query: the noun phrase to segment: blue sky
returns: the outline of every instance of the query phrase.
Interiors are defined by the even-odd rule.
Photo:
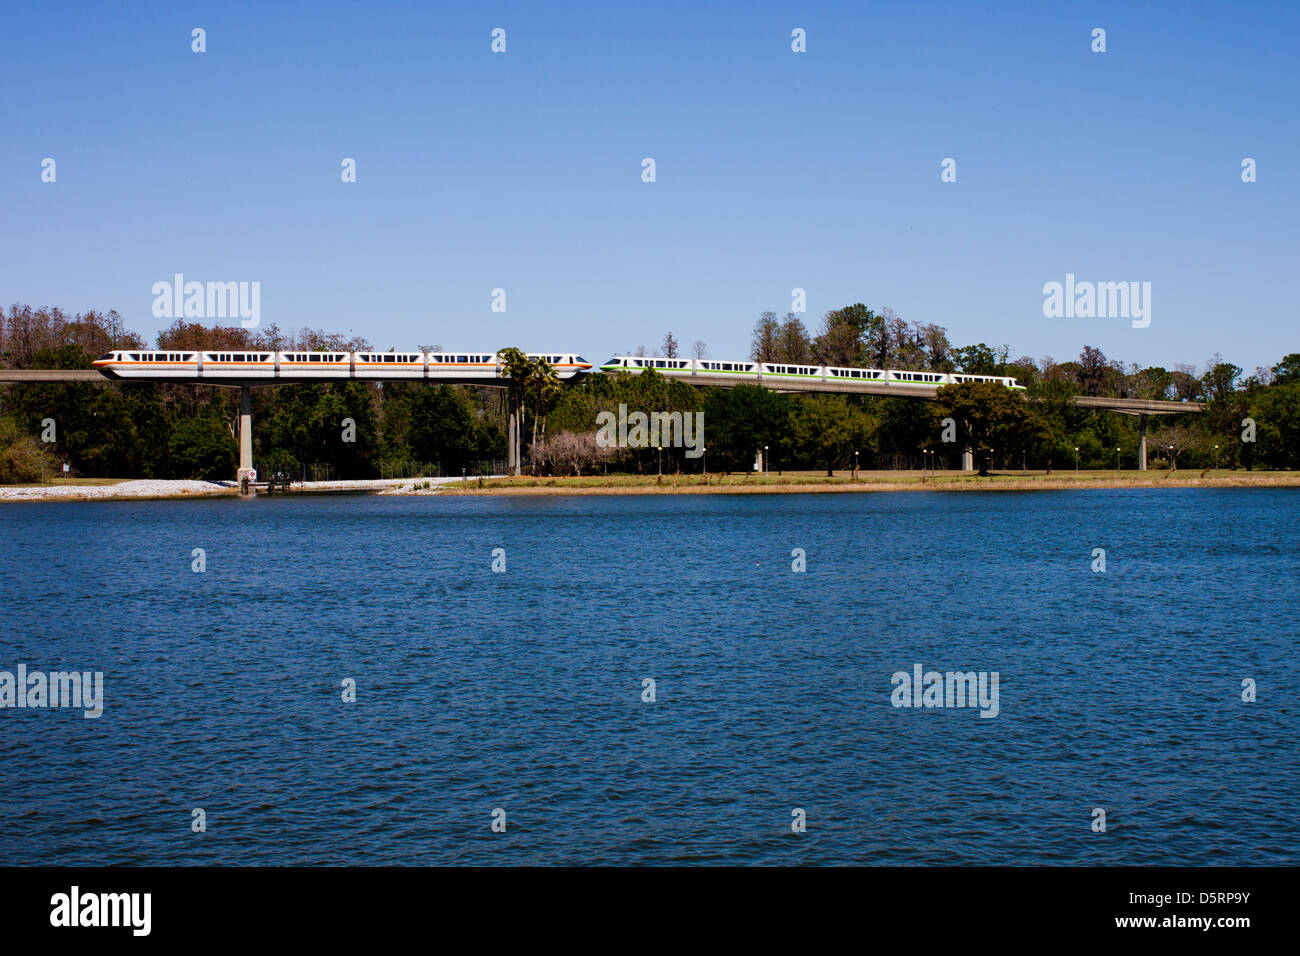
[[[115,308],[149,338],[170,321],[152,316],[152,284],[182,272],[189,281],[260,281],[262,323],[356,332],[377,345],[578,350],[595,361],[642,344],[653,349],[670,328],[684,345],[701,338],[714,358],[743,356],[757,313],[789,311],[792,288],[805,288],[810,329],[825,310],[858,301],[947,327],[954,343],[1007,343],[1015,353],[1071,359],[1087,342],[1124,361],[1201,364],[1215,352],[1251,370],[1300,349],[1296,314],[1300,4],[1080,3],[229,4],[7,4],[0,11],[6,50],[0,156],[0,300],[76,310]],[[1151,326],[1139,330],[1123,319],[1045,319],[1042,286],[1069,273],[1083,280],[1152,282]],[[357,160],[357,183],[340,182],[343,157]],[[1242,158],[1257,160],[1258,182],[1241,182]],[[957,182],[939,181],[944,157],[957,160]],[[206,29],[207,53],[191,52],[192,28]],[[641,182],[642,158],[655,158],[657,182]],[[807,53],[791,52],[793,28],[807,31]],[[1093,28],[1106,29],[1107,52],[1090,51]],[[57,160],[57,182],[41,182],[43,158]],[[489,49],[495,27],[507,30],[504,55]],[[507,290],[507,312],[490,310],[496,287]]]

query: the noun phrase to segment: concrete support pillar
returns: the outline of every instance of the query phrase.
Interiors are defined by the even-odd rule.
[[[1138,469],[1142,471],[1147,470],[1147,448],[1146,437],[1147,415],[1143,414],[1138,415],[1139,422],[1138,465]]]
[[[975,471],[973,448],[967,446],[964,450],[962,456],[962,471]]]
[[[519,408],[513,397],[508,397],[507,431],[508,447],[507,469],[510,474],[517,476],[522,474],[521,451],[521,434]]]
[[[245,385],[240,387],[240,413],[238,434],[239,452],[239,465],[237,473],[237,480],[242,486],[245,479],[253,471],[252,458],[252,423],[251,390],[249,386]]]

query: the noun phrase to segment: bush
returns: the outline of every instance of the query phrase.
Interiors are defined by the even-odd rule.
[[[0,418],[0,484],[9,484],[38,481],[42,478],[43,468],[46,475],[52,476],[56,473],[57,464],[52,454],[37,439],[23,433],[13,418]]]

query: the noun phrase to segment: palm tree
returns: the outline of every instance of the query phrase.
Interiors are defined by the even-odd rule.
[[[521,475],[522,445],[522,433],[520,417],[526,392],[535,374],[535,363],[522,351],[513,347],[499,349],[498,356],[502,376],[509,379],[508,394],[509,399],[508,422],[507,426],[509,454],[515,477]]]
[[[544,415],[551,402],[561,389],[561,384],[552,365],[543,358],[539,358],[533,365],[531,380],[530,384],[535,393],[534,415],[532,441],[536,443],[538,436],[538,423],[540,418],[544,421]]]

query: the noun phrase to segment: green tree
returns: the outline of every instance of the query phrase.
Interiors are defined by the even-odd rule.
[[[869,442],[872,430],[872,422],[864,412],[839,395],[809,395],[798,397],[790,421],[793,449],[796,455],[806,460],[824,465],[829,477],[837,463],[852,462],[854,451],[860,450]]]
[[[1272,368],[1274,384],[1284,384],[1300,380],[1300,353],[1290,353]]]
[[[984,474],[982,457],[994,452],[1013,456],[1017,453],[1026,453],[1050,440],[1050,431],[1038,413],[1017,393],[995,383],[965,383],[938,387],[932,413],[939,420],[952,418],[957,427],[959,444],[971,447]]]
[[[791,405],[789,397],[756,385],[742,384],[729,389],[713,389],[705,397],[704,406],[705,444],[713,461],[733,470],[743,470],[752,462],[757,451],[768,445],[784,461]]]
[[[983,343],[959,347],[952,350],[953,361],[956,369],[969,374],[984,375],[997,375],[997,354],[994,349]]]
[[[229,479],[237,469],[237,451],[235,441],[225,424],[213,418],[204,417],[181,421],[173,428],[169,444],[171,472],[174,477],[212,480]]]

